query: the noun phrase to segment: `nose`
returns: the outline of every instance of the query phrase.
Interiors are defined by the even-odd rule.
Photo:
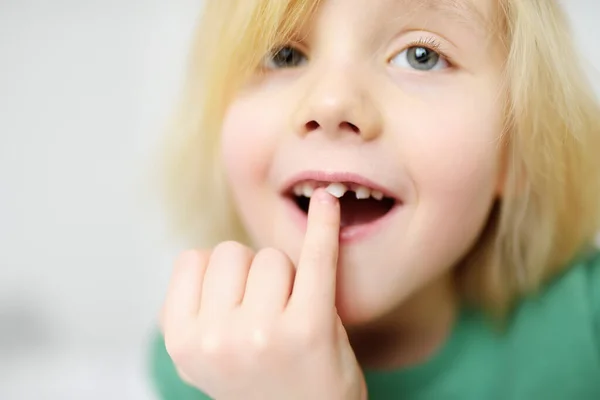
[[[382,118],[380,110],[374,100],[365,76],[347,71],[331,69],[328,73],[320,73],[316,79],[306,80],[297,108],[292,118],[295,131],[301,135],[306,135],[320,131],[330,136],[338,136],[344,134],[354,134],[367,141],[372,140],[379,136],[382,128]]]

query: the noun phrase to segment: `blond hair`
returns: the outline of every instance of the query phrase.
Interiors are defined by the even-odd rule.
[[[507,161],[503,195],[493,209],[486,229],[456,274],[463,298],[494,313],[504,313],[516,298],[535,289],[555,275],[591,241],[600,223],[600,110],[586,81],[571,40],[565,15],[554,0],[502,0],[497,3],[502,25],[495,25],[494,34],[499,34],[506,50],[506,128],[502,140]],[[192,245],[211,245],[227,239],[246,241],[246,236],[232,205],[223,177],[218,151],[220,126],[227,106],[237,91],[254,72],[262,57],[276,45],[290,39],[317,9],[320,0],[208,0],[196,33],[192,51],[189,78],[166,145],[165,194],[176,231]]]

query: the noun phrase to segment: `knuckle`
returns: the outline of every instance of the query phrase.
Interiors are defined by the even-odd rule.
[[[212,363],[218,363],[225,357],[228,346],[228,339],[224,335],[214,332],[210,332],[205,334],[200,337],[198,346],[198,350],[201,356]]]
[[[190,383],[189,376],[185,376],[184,371],[211,371],[211,374],[225,378],[239,376],[245,371],[255,366],[257,361],[256,357],[263,353],[265,335],[263,333],[250,336],[244,333],[243,338],[248,340],[242,341],[239,334],[223,328],[205,330],[201,332],[189,332],[185,335],[165,336],[165,345],[168,353],[178,371],[179,376],[185,381]]]
[[[209,359],[217,359],[222,356],[224,350],[227,346],[227,336],[213,330],[210,331],[199,333],[195,331],[193,332],[187,332],[183,335],[179,334],[178,335],[170,334],[165,335],[165,346],[168,353],[176,365],[186,365],[190,360]]]
[[[250,249],[238,242],[232,241],[225,241],[218,244],[213,251],[213,254],[222,254],[220,253],[229,254],[236,254],[247,255],[252,253]]]
[[[257,254],[255,258],[255,262],[262,263],[267,263],[276,265],[279,264],[284,264],[288,262],[287,256],[283,253],[275,248],[268,247],[260,250]]]
[[[258,356],[263,355],[268,352],[272,345],[273,338],[270,330],[263,327],[257,327],[250,330],[246,339],[248,346],[253,356]]]
[[[212,332],[202,336],[200,343],[200,351],[203,360],[210,368],[214,372],[221,376],[231,377],[239,374],[243,369],[244,365],[241,361],[243,357],[248,351],[247,347],[240,346],[234,337],[230,334],[224,333]]]

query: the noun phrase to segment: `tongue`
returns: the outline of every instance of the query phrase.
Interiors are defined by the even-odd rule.
[[[372,198],[361,200],[356,199],[353,193],[348,193],[340,199],[341,213],[341,227],[365,224],[371,223],[385,215],[391,208],[388,202],[376,200]]]

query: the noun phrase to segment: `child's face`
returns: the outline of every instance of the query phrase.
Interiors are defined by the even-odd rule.
[[[296,262],[303,241],[306,216],[295,195],[313,185],[344,182],[354,190],[341,199],[342,219],[340,261],[338,280],[338,312],[347,324],[361,324],[386,314],[426,288],[448,280],[450,269],[471,249],[487,221],[488,214],[501,185],[500,140],[503,104],[500,74],[501,57],[498,41],[490,41],[486,21],[492,19],[492,0],[451,1],[369,0],[325,0],[306,32],[299,32],[300,39],[264,62],[266,71],[249,82],[227,110],[222,133],[222,156],[237,209],[256,246],[282,249]],[[356,200],[356,194],[369,196],[365,188],[382,190],[389,199],[378,200],[379,193],[371,191],[370,200]]]

